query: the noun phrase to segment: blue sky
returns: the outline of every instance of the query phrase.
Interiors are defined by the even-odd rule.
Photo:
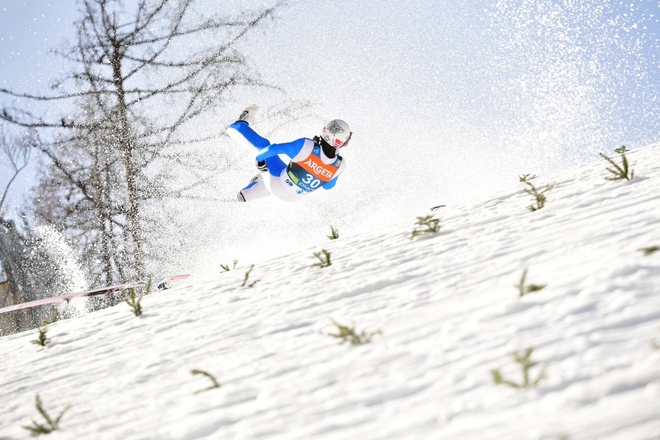
[[[73,22],[77,15],[77,10],[73,1],[56,1],[0,0],[0,66],[3,86],[19,89],[32,89],[35,82],[43,81],[47,83],[54,70],[58,70],[60,66],[54,63],[56,58],[48,56],[48,51],[59,46],[63,38],[71,34]]]
[[[351,161],[357,169],[347,180],[374,195],[374,203],[387,204],[430,203],[434,200],[459,200],[509,184],[514,177],[525,172],[541,173],[574,166],[624,143],[634,148],[656,141],[660,132],[659,2],[584,2],[519,0],[444,2],[430,0],[394,1],[294,1],[271,23],[246,41],[244,49],[264,78],[287,89],[289,97],[312,100],[323,118],[341,117],[349,122],[355,131]],[[44,91],[57,72],[65,67],[47,51],[61,44],[62,39],[70,35],[77,10],[73,1],[0,0],[0,75],[3,85],[19,91]],[[223,121],[253,101],[267,106],[275,98],[258,94],[236,98],[218,119]],[[204,3],[211,9],[225,2],[208,0]],[[280,133],[283,138],[316,133]],[[237,5],[262,5],[262,1],[244,1]],[[389,168],[386,183],[380,176]],[[17,190],[14,203],[21,197]]]

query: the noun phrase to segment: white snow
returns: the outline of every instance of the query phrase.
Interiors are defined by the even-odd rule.
[[[318,241],[266,262],[240,262],[234,271],[192,275],[191,280],[143,298],[144,315],[135,318],[126,304],[51,325],[48,334],[52,341],[45,349],[30,343],[37,331],[0,338],[0,439],[27,439],[30,420],[42,422],[33,402],[38,392],[51,417],[70,405],[50,439],[309,439],[660,439],[660,352],[653,343],[660,344],[660,251],[646,256],[637,249],[660,245],[660,143],[626,154],[637,176],[633,181],[608,182],[605,160],[532,181],[539,188],[555,182],[543,210],[528,212],[532,199],[513,175],[511,187],[487,197],[451,205],[432,212],[410,212],[410,221],[394,223],[383,217],[380,229],[339,231],[340,239],[330,241],[320,232]],[[534,388],[520,390],[492,383],[491,370],[498,368],[506,379],[521,381],[521,370],[511,355],[531,347],[538,365],[530,370],[533,380],[544,365],[548,375]],[[337,331],[331,320],[375,334],[370,343],[353,347],[327,335]],[[442,218],[440,234],[410,239],[417,217],[429,214]],[[543,290],[520,297],[515,286],[526,268],[528,283],[548,285]],[[331,267],[312,267],[321,248],[331,252]],[[216,377],[222,387],[196,393],[212,384],[208,378],[190,373],[197,368]],[[252,263],[249,281],[260,280],[252,287],[240,287]]]

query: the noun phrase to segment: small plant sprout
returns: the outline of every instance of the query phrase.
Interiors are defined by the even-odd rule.
[[[530,182],[538,176],[535,175],[526,174],[519,176],[519,180],[523,183],[529,187],[525,188],[525,192],[535,198],[536,205],[531,205],[526,208],[533,212],[543,208],[547,200],[545,193],[549,191],[554,188],[554,184],[548,184],[545,189],[539,192],[537,188]]]
[[[425,235],[431,235],[436,234],[440,232],[440,223],[441,219],[436,218],[432,215],[423,216],[417,217],[416,225],[419,227],[413,230],[410,238],[412,239],[418,236]]]
[[[648,256],[660,250],[660,246],[649,246],[651,247],[641,248],[637,250],[641,252],[646,256]]]
[[[527,181],[536,179],[537,177],[538,176],[534,175],[528,173],[520,176],[519,177],[520,182],[525,182]]]
[[[256,280],[248,284],[250,274],[252,271],[254,267],[254,265],[251,265],[249,270],[245,273],[243,282],[241,286],[242,287],[252,287],[257,283],[261,280]]]
[[[530,370],[537,365],[537,362],[531,360],[531,355],[533,351],[533,348],[527,348],[523,354],[516,352],[513,353],[514,361],[520,365],[522,369],[522,374],[523,378],[521,383],[517,383],[503,378],[499,370],[497,369],[491,370],[493,380],[496,385],[504,384],[517,389],[528,388],[537,386],[540,381],[545,378],[547,366],[543,366],[536,379],[534,380],[530,380]]]
[[[323,268],[328,267],[332,265],[331,260],[331,254],[328,250],[323,249],[319,252],[313,253],[314,257],[315,257],[320,261],[312,265],[312,267],[316,267]]]
[[[59,429],[59,423],[64,414],[69,408],[69,406],[65,407],[55,419],[51,418],[44,408],[41,399],[37,393],[35,400],[35,405],[38,412],[44,419],[46,423],[44,425],[32,420],[33,426],[23,426],[23,428],[29,431],[32,437],[36,437],[43,434],[49,434],[54,431]]]
[[[123,300],[131,307],[133,312],[136,317],[140,316],[142,314],[141,301],[143,295],[137,296],[133,287],[129,291],[128,297]]]
[[[527,294],[539,291],[546,287],[546,285],[526,284],[527,270],[526,268],[522,274],[519,284],[514,286],[519,290],[519,296],[522,297]]]
[[[370,342],[375,335],[383,333],[380,330],[370,333],[363,331],[359,334],[355,332],[355,328],[343,325],[340,324],[333,320],[332,323],[337,329],[339,333],[335,334],[329,333],[328,335],[336,338],[341,339],[340,344],[347,342],[353,346],[365,344]]]
[[[230,269],[228,265],[225,265],[221,264],[220,267],[226,272],[236,268],[236,266],[238,262],[238,260],[234,260],[233,263],[233,267]]]
[[[38,327],[38,338],[30,341],[32,344],[39,345],[44,348],[50,341],[50,339],[46,337],[46,334],[48,330],[46,321],[45,323],[44,321],[41,326]]]
[[[625,145],[614,150],[616,154],[620,154],[622,163],[620,167],[613,159],[612,159],[602,153],[598,154],[605,159],[611,164],[613,168],[606,168],[612,175],[604,179],[612,181],[625,180],[623,179],[631,181],[634,177],[634,171],[629,169],[629,165],[625,153],[627,150]]]
[[[147,285],[146,283],[145,289],[144,296],[148,295],[151,293],[152,283],[152,278],[151,274],[148,278]]]
[[[194,394],[196,394],[220,387],[221,386],[213,375],[205,371],[197,369],[193,369],[192,371],[191,369],[191,374],[196,375],[202,375],[206,377],[211,380],[212,384],[212,385],[208,387],[194,392]]]
[[[62,319],[58,308],[56,307],[54,307],[51,312],[49,323],[54,323]]]
[[[331,231],[330,235],[326,236],[331,240],[335,240],[339,238],[338,230],[332,226],[331,227]]]

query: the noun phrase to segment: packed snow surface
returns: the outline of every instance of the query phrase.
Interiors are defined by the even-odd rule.
[[[532,213],[527,207],[535,202],[514,175],[510,188],[486,197],[425,212],[410,212],[410,221],[393,224],[384,218],[380,229],[340,231],[338,240],[327,239],[331,225],[319,225],[319,238],[307,248],[293,249],[270,261],[239,262],[232,270],[192,274],[191,280],[143,298],[144,315],[136,318],[125,304],[50,325],[48,335],[52,342],[44,348],[30,343],[38,334],[32,331],[0,338],[0,439],[26,439],[31,421],[44,423],[34,404],[38,393],[47,412],[54,417],[70,405],[50,439],[572,439],[660,439],[660,317],[660,251],[647,255],[639,249],[660,246],[660,143],[626,153],[636,176],[632,181],[609,181],[604,159],[564,172],[531,180],[539,191],[552,184],[545,207]],[[522,388],[494,384],[491,370],[499,370],[504,379],[520,384],[523,370],[511,353],[523,354],[529,348],[536,365],[529,369],[530,382],[546,371],[536,387]],[[374,337],[364,345],[340,344],[333,321]],[[418,215],[440,217],[440,233],[410,239]],[[527,269],[526,285],[547,285],[544,289],[520,297],[517,286]],[[331,254],[331,267],[313,267],[322,248]],[[206,390],[213,382],[195,368],[215,377],[221,387]]]

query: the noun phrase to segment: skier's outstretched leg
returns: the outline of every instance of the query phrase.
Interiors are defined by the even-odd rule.
[[[249,125],[258,110],[257,105],[252,105],[244,110],[239,119],[227,128],[227,134],[233,139],[246,148],[251,152],[254,152],[254,149],[260,150],[270,145],[270,141],[256,133]],[[255,165],[260,172],[266,172],[270,170],[276,170],[278,175],[282,167],[279,159],[274,159],[255,163]]]
[[[256,133],[250,126],[253,121],[255,116],[259,110],[259,108],[256,104],[252,104],[244,110],[236,121],[227,128],[228,135],[240,143],[246,146],[252,151],[252,147],[259,150],[270,145],[270,142]]]
[[[256,166],[262,174],[255,176],[246,187],[239,192],[237,197],[240,202],[248,202],[254,200],[273,194],[281,198],[281,194],[279,178],[287,167],[287,164],[277,156],[267,158],[262,162],[256,162]],[[271,144],[269,140],[261,136],[252,129],[250,125],[255,115],[259,109],[257,105],[251,105],[244,110],[238,120],[232,124],[227,129],[227,134],[233,139],[244,146],[253,153],[267,147]]]
[[[251,128],[247,122],[243,121],[236,121],[227,128],[227,132],[230,137],[243,145],[247,146],[252,152],[255,149],[260,150],[270,145],[270,141],[262,137]]]

